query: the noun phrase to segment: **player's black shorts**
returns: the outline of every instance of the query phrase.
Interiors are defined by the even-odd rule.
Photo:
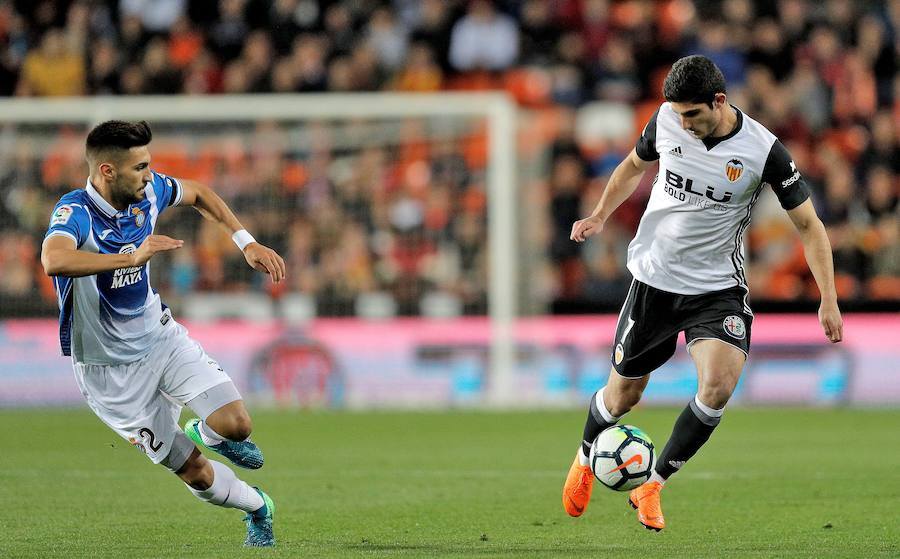
[[[740,349],[745,355],[749,353],[752,317],[745,302],[746,292],[743,288],[737,287],[696,295],[680,295],[664,291],[634,280],[620,314],[612,356],[613,367],[622,376],[636,378],[650,373],[667,361],[675,352],[678,333],[684,331],[688,348],[695,341],[702,339],[718,339]]]

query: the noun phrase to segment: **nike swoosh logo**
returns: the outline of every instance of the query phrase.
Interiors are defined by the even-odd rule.
[[[580,507],[576,505],[572,499],[567,494],[566,497],[569,503],[578,513],[582,513],[584,511],[584,507]]]
[[[604,474],[605,475],[621,470],[633,463],[637,463],[639,465],[643,465],[643,458],[641,454],[636,454],[627,460],[621,465],[609,471]]]
[[[105,229],[98,235],[100,239],[101,240],[105,240],[105,238],[113,231],[110,229]]]

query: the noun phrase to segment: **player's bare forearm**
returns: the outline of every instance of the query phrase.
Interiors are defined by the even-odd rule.
[[[640,181],[641,176],[651,164],[640,159],[633,149],[629,154],[616,168],[612,174],[601,196],[600,200],[591,215],[605,221],[620,205],[634,193]]]
[[[74,248],[48,248],[46,240],[41,255],[41,261],[46,274],[50,276],[81,277],[128,267],[132,265],[132,258],[130,254],[100,254],[81,251]],[[50,237],[47,242],[55,238]]]
[[[819,288],[823,302],[837,302],[834,280],[833,258],[830,242],[824,225],[817,216],[810,200],[806,200],[799,206],[787,212],[797,230],[803,244],[805,257],[809,267]]]
[[[815,213],[811,201],[807,200],[798,207],[788,211],[790,217],[798,231],[804,248],[804,255],[821,294],[821,302],[819,310],[819,320],[828,339],[833,343],[840,342],[842,338],[842,319],[838,305],[834,279],[833,257],[830,242],[824,225]]]
[[[50,276],[82,277],[129,267],[143,266],[155,253],[179,248],[183,245],[183,241],[160,235],[149,235],[134,252],[121,254],[102,254],[78,250],[74,240],[66,236],[54,235],[45,239],[42,247],[41,260],[46,274]]]
[[[207,186],[195,181],[180,179],[180,183],[183,190],[181,205],[191,205],[206,218],[221,224],[231,233],[241,230],[243,227],[238,219],[222,198]]]
[[[184,179],[179,181],[183,189],[181,203],[185,205],[191,205],[207,218],[219,223],[228,229],[231,234],[244,229],[235,215],[223,200],[212,189],[198,182]],[[270,248],[254,241],[243,247],[243,252],[248,265],[259,271],[269,274],[276,284],[285,278],[286,268],[283,258]]]
[[[601,231],[606,220],[625,200],[633,194],[639,183],[639,179],[652,163],[641,160],[634,149],[616,168],[612,174],[601,196],[600,200],[590,216],[573,223],[570,239],[577,242],[582,242]]]
[[[820,291],[822,301],[837,303],[837,298],[834,280],[833,257],[829,240],[824,226],[820,220],[806,230],[799,233],[804,247],[804,252],[806,260]]]

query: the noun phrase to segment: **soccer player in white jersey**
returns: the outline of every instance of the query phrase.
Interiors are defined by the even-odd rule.
[[[273,531],[274,504],[267,494],[239,479],[226,464],[206,459],[194,444],[207,447],[242,467],[254,469],[263,466],[263,454],[250,439],[251,420],[233,381],[172,316],[149,283],[149,261],[156,253],[179,249],[184,241],[153,233],[159,214],[173,206],[191,206],[229,230],[249,265],[280,283],[285,274],[285,263],[275,251],[256,242],[218,195],[199,182],[172,178],[152,171],[148,145],[153,137],[147,122],[107,121],[95,127],[86,138],[86,155],[90,174],[85,187],[65,194],[55,206],[42,249],[41,261],[47,274],[53,277],[60,308],[60,339],[63,355],[71,355],[77,384],[90,407],[103,422],[150,458],[174,472],[201,501],[246,512],[247,546],[272,546],[275,542]],[[182,433],[177,422],[184,404],[200,417],[188,422]]]
[[[667,480],[695,454],[712,434],[736,385],[749,352],[752,314],[747,302],[748,287],[744,273],[742,239],[750,220],[751,209],[763,188],[772,189],[798,231],[804,247],[806,259],[822,295],[818,318],[830,343],[842,340],[842,323],[834,285],[831,247],[826,232],[810,201],[807,186],[784,146],[771,132],[727,102],[725,81],[720,70],[705,56],[688,56],[677,61],[665,79],[663,91],[665,100],[647,124],[635,148],[614,171],[592,215],[573,224],[570,238],[579,243],[600,232],[612,212],[635,191],[642,174],[658,159],[659,170],[637,232],[628,249],[628,267],[634,278],[619,317],[608,383],[591,397],[581,444],[565,482],[562,499],[567,514],[577,517],[584,513],[590,499],[593,477],[588,462],[589,447],[600,432],[618,422],[639,400],[652,372],[674,355],[678,333],[684,331],[688,350],[698,372],[698,392],[680,415],[648,481],[630,493],[629,500],[643,526],[658,531],[665,527],[659,494]]]

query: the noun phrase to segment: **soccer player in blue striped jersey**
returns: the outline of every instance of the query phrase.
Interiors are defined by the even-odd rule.
[[[268,494],[244,482],[224,463],[205,459],[196,445],[207,447],[242,467],[255,469],[264,465],[261,451],[250,439],[251,419],[239,393],[229,377],[173,317],[149,283],[149,262],[156,253],[180,249],[184,241],[153,233],[159,214],[173,206],[191,206],[229,230],[249,265],[279,283],[285,276],[285,262],[275,251],[256,242],[217,193],[199,182],[171,177],[152,171],[149,145],[153,136],[147,122],[107,121],[95,127],[86,138],[86,155],[90,174],[84,188],[68,192],[56,203],[42,248],[41,260],[47,274],[53,278],[60,309],[59,331],[62,354],[72,357],[76,381],[90,408],[104,423],[150,458],[173,471],[196,497],[211,504],[246,511],[247,546],[272,546],[275,542],[273,531],[274,504]],[[199,416],[180,429],[177,422],[184,404]]]

